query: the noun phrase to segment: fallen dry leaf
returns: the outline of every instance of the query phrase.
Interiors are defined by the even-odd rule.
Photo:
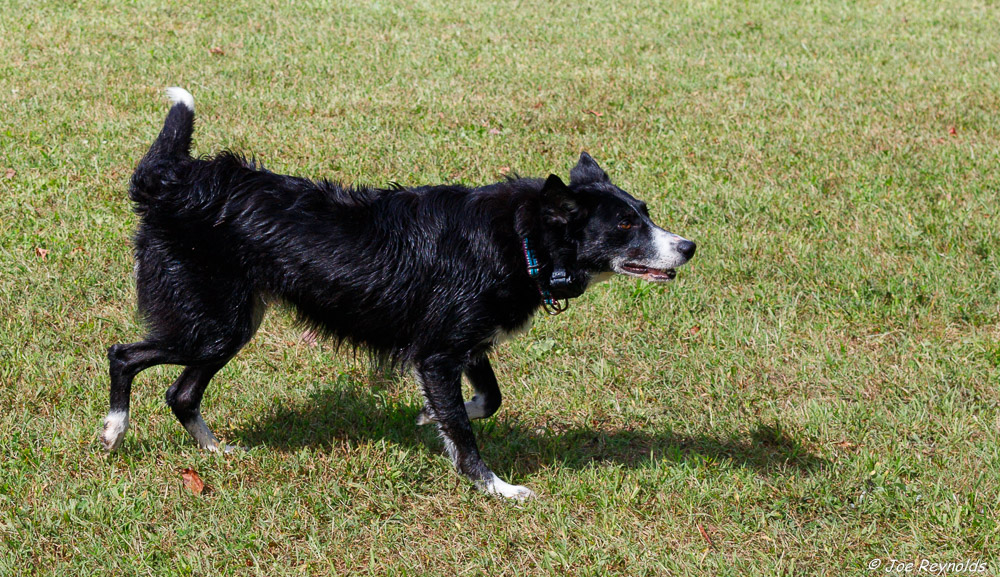
[[[603,113],[588,109],[584,112],[594,115],[594,116],[599,118],[603,116],[604,115]]]
[[[36,246],[35,251],[36,256],[40,257],[41,259],[46,260],[49,252],[47,249],[39,248],[41,247],[37,247]]]
[[[210,53],[214,55],[223,55],[225,54],[224,50],[220,47],[214,47],[210,48]]]
[[[702,536],[708,543],[712,550],[717,550],[717,549],[713,541],[708,534],[702,525],[698,522],[697,527]]]
[[[205,484],[194,469],[190,468],[184,468],[181,472],[183,486],[196,495],[202,494],[205,489]]]
[[[8,168],[5,172],[5,176],[8,180],[12,178],[16,175],[16,171],[12,168]]]

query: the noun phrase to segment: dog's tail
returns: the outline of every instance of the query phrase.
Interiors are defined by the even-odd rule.
[[[185,89],[178,87],[171,87],[165,91],[172,104],[160,133],[150,150],[150,154],[173,159],[179,156],[189,158],[194,125],[194,100],[192,95]]]
[[[142,213],[159,198],[163,185],[176,180],[178,167],[183,164],[183,160],[189,159],[194,125],[194,98],[188,91],[179,87],[171,87],[165,91],[172,104],[160,133],[136,169],[131,182],[130,197],[136,204],[136,210]]]

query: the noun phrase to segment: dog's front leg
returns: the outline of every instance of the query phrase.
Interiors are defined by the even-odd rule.
[[[494,373],[487,357],[484,355],[468,366],[465,370],[466,375],[475,390],[475,395],[471,400],[465,403],[465,408],[469,418],[473,420],[487,418],[496,413],[502,403],[502,396]]]
[[[447,451],[458,471],[474,482],[476,486],[486,492],[513,499],[523,500],[535,495],[526,487],[507,484],[494,474],[482,460],[477,447],[468,414],[461,395],[461,366],[451,358],[435,355],[417,363],[416,370],[427,401],[427,409],[432,413],[430,417],[436,421]]]
[[[502,396],[494,373],[487,357],[484,355],[466,367],[465,374],[475,390],[475,395],[471,400],[464,403],[465,410],[470,420],[483,419],[492,416],[500,407],[502,400]],[[433,423],[430,406],[426,406],[417,417],[417,424],[422,425]]]

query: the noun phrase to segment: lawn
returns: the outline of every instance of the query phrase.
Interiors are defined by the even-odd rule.
[[[597,0],[576,5],[428,0],[417,2],[5,2],[0,12],[0,575],[830,575],[881,575],[899,562],[980,563],[986,574],[998,574],[1000,552],[1000,8],[993,1],[682,3]],[[433,430],[413,426],[422,401],[412,377],[386,374],[349,349],[305,344],[288,310],[272,310],[254,341],[214,379],[204,406],[205,419],[223,440],[250,450],[223,456],[199,452],[162,400],[177,366],[140,374],[133,391],[132,429],[117,454],[100,451],[97,436],[107,405],[107,346],[143,336],[135,311],[130,236],[137,222],[127,200],[127,177],[158,131],[168,105],[161,91],[175,84],[189,89],[197,101],[196,153],[206,155],[224,147],[253,153],[274,171],[371,184],[488,183],[508,173],[566,176],[582,148],[591,152],[619,185],[648,201],[655,221],[698,243],[698,253],[670,285],[654,286],[623,278],[596,286],[558,317],[538,316],[532,330],[492,355],[506,402],[495,418],[474,424],[485,459],[503,479],[532,488],[539,498],[517,505],[478,493],[454,473]],[[181,484],[183,469],[194,468],[208,488],[197,495]]]

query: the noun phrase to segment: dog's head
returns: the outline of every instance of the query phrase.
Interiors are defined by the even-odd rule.
[[[645,204],[612,183],[606,173],[588,153],[582,152],[578,163],[571,171],[568,187],[558,176],[550,175],[542,189],[543,209],[542,216],[547,225],[563,231],[562,238],[572,244],[575,255],[573,269],[588,276],[586,283],[602,280],[614,273],[627,275],[658,283],[668,282],[676,276],[676,268],[686,263],[695,253],[695,243],[665,230],[653,223]]]

